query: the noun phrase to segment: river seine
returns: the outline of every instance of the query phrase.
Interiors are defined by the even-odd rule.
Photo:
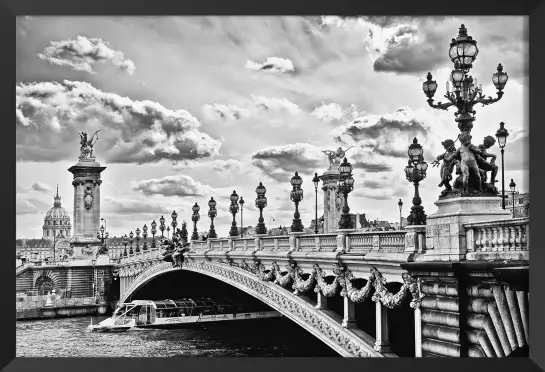
[[[16,357],[184,357],[188,356],[219,357],[229,356],[234,357],[304,357],[339,356],[333,350],[287,318],[235,321],[193,325],[189,328],[177,329],[135,329],[120,333],[98,333],[85,331],[92,320],[94,325],[106,317],[86,317],[22,321],[16,321]]]

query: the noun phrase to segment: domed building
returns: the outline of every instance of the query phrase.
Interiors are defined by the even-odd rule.
[[[57,193],[54,199],[54,206],[46,214],[44,219],[43,232],[43,238],[48,238],[52,239],[56,236],[66,238],[71,237],[71,227],[70,218],[67,211],[61,206],[61,198],[58,193],[58,185],[57,187]]]

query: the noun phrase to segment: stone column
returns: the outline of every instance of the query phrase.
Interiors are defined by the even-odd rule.
[[[381,303],[378,299],[376,302],[376,340],[375,344],[374,349],[379,352],[389,352],[390,350],[388,339],[388,329],[387,308],[381,304]]]
[[[317,305],[314,307],[318,310],[326,310],[327,308],[327,297],[322,294],[321,290],[317,292]]]
[[[338,228],[338,223],[340,216],[340,208],[337,208],[336,201],[336,196],[337,186],[340,175],[337,170],[327,170],[320,178],[323,183],[322,189],[324,192],[324,233],[330,233],[336,231]]]
[[[101,241],[95,237],[100,228],[100,198],[101,172],[107,168],[102,166],[93,158],[81,158],[77,164],[67,170],[72,173],[74,178],[72,183],[74,187],[74,213],[73,224],[74,228],[72,246],[74,249],[74,255],[78,256],[83,248],[89,246],[99,246]]]
[[[354,318],[355,312],[355,306],[354,302],[351,301],[348,296],[344,296],[346,297],[343,297],[344,305],[344,317],[342,322],[342,326],[349,329],[352,328],[356,328],[356,322]]]
[[[415,325],[415,357],[422,357],[422,328],[421,313],[420,306],[418,306],[414,309]]]

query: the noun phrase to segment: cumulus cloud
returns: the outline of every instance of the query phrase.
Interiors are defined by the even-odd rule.
[[[322,169],[327,162],[327,157],[316,147],[312,145],[304,143],[296,143],[283,146],[275,146],[266,148],[252,154],[252,164],[263,171],[266,175],[279,182],[286,182],[293,176],[296,171],[302,174],[313,174],[318,169]]]
[[[204,117],[210,120],[237,120],[255,117],[263,113],[272,112],[277,112],[281,114],[294,115],[298,115],[303,112],[299,106],[285,98],[281,98],[267,97],[255,95],[251,95],[251,100],[248,100],[239,104],[221,104],[217,103],[204,105],[203,110]]]
[[[280,73],[295,72],[293,64],[291,60],[277,57],[268,57],[266,61],[262,64],[249,60],[246,63],[245,67],[252,70],[259,71],[259,70],[264,71],[268,71]]]
[[[104,92],[85,82],[71,81],[66,80],[61,83],[50,82],[20,83],[16,85],[16,121],[17,155],[18,160],[42,161],[54,161],[74,158],[78,148],[79,137],[78,132],[87,130],[91,134],[97,129],[102,129],[100,138],[95,148],[97,156],[111,163],[151,163],[166,159],[174,161],[197,159],[216,155],[219,151],[221,143],[199,130],[200,122],[187,111],[182,109],[176,110],[167,109],[157,102],[147,100],[139,101],[113,93]]]
[[[28,199],[16,198],[16,215],[34,214],[43,213],[52,207],[51,206],[39,200],[35,199]]]
[[[123,52],[111,48],[108,42],[98,38],[90,38],[79,36],[74,40],[51,41],[49,46],[44,49],[43,53],[37,55],[41,59],[60,66],[68,66],[77,71],[84,71],[93,74],[97,73],[93,69],[94,63],[103,63],[107,62],[111,63],[114,67],[131,75],[135,72],[135,64],[129,59],[125,58]]]
[[[134,183],[133,190],[138,191],[147,196],[153,195],[172,196],[177,196],[181,197],[190,196],[203,196],[212,193],[214,189],[195,180],[192,177],[184,175],[178,175],[174,176],[168,176],[161,178],[144,180]]]
[[[428,126],[418,119],[414,111],[406,107],[402,107],[392,114],[378,115],[371,115],[358,118],[346,124],[339,127],[334,131],[338,134],[335,138],[337,142],[350,144],[354,144],[367,152],[385,156],[400,157],[398,158],[406,157],[407,148],[407,144],[414,137],[425,138],[429,130]]]
[[[42,192],[48,192],[52,191],[51,187],[48,185],[39,181],[37,181],[32,184],[31,189],[35,191]]]
[[[507,140],[505,163],[506,170],[522,170],[529,171],[529,132],[525,130],[511,133]],[[497,160],[495,164],[500,164]],[[498,154],[498,160],[501,155]],[[495,151],[496,154],[499,151]]]
[[[325,122],[329,122],[343,120],[353,120],[357,118],[360,114],[358,111],[357,106],[353,104],[349,105],[346,109],[343,109],[341,105],[333,102],[328,104],[324,103],[314,108],[310,115],[312,115]]]
[[[116,214],[128,215],[145,214],[157,214],[157,215],[170,213],[171,211],[163,207],[144,200],[140,200],[121,198],[117,198],[105,197],[103,205],[103,212],[107,213]]]

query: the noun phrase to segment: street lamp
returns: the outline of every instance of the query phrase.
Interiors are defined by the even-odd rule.
[[[196,202],[192,208],[193,213],[192,218],[193,223],[194,221],[194,227],[193,232],[191,238],[191,240],[199,240],[199,238],[196,225],[198,220],[199,222],[200,216],[198,212],[200,211],[200,208]]]
[[[409,159],[407,167],[405,167],[405,171],[407,180],[414,183],[415,190],[415,194],[413,198],[413,205],[411,208],[411,213],[408,218],[408,225],[422,225],[426,224],[426,217],[423,206],[421,206],[422,201],[419,195],[418,188],[420,180],[421,182],[426,176],[426,172],[428,164],[424,162],[422,145],[418,144],[416,137],[413,142],[409,147],[408,153]]]
[[[106,239],[109,238],[109,233],[105,231],[104,225],[102,225],[97,233],[97,238],[101,240],[101,247],[99,251],[99,254],[106,254],[107,252]]]
[[[173,233],[173,237],[176,231],[176,228],[178,223],[177,222],[177,216],[178,216],[176,212],[174,210],[171,216],[172,217],[172,221],[171,225],[173,229],[172,228]]]
[[[402,228],[402,209],[403,203],[401,199],[399,199],[398,206],[399,206],[400,216],[400,231]]]
[[[242,239],[243,237],[243,230],[244,232],[243,223],[243,209],[244,201],[242,197],[241,196],[239,202],[240,206],[241,220],[240,235]]]
[[[347,158],[345,156],[343,163],[341,163],[338,169],[340,173],[339,188],[344,197],[342,212],[340,221],[339,222],[339,229],[353,229],[354,227],[353,222],[349,213],[350,209],[348,205],[347,199],[348,195],[353,189],[354,180],[352,176],[352,168],[351,164],[347,162]]]
[[[162,216],[161,215],[160,222],[161,239],[162,241],[164,238],[165,222],[165,218]]]
[[[454,106],[457,108],[456,117],[456,121],[461,132],[470,133],[475,119],[475,112],[472,108],[477,104],[488,105],[496,102],[500,100],[504,94],[503,90],[508,79],[507,74],[503,71],[503,67],[500,63],[497,67],[497,72],[492,75],[492,81],[497,90],[497,98],[489,97],[487,99],[483,93],[481,84],[478,87],[476,79],[468,74],[479,52],[475,41],[467,33],[467,28],[462,24],[459,30],[459,34],[457,38],[452,40],[449,51],[449,56],[454,65],[454,70],[451,72],[450,79],[453,85],[452,92],[447,82],[447,91],[444,97],[448,99],[447,103],[439,102],[435,105],[433,98],[437,88],[437,83],[432,79],[432,75],[428,71],[427,79],[423,84],[422,88],[428,98],[427,102],[433,108],[447,111],[449,107]]]
[[[217,238],[217,235],[214,226],[213,221],[216,216],[217,216],[217,212],[216,207],[217,203],[212,196],[210,200],[208,203],[209,208],[208,215],[211,219],[211,223],[208,235],[209,238]]]
[[[147,233],[148,228],[145,223],[143,227],[143,237],[144,241],[143,246],[143,250],[146,251],[148,250],[147,242],[147,238],[148,234]]]
[[[516,185],[512,178],[511,181],[509,185],[512,195],[512,217],[515,218],[515,196],[516,190],[515,192]]]
[[[303,232],[303,225],[300,218],[300,214],[298,208],[299,203],[303,198],[303,190],[301,189],[302,179],[298,174],[298,172],[295,172],[295,176],[292,177],[290,181],[293,189],[290,193],[290,198],[295,204],[295,209],[294,218],[291,227],[291,232]]]
[[[318,227],[317,208],[317,202],[318,198],[317,195],[317,191],[320,180],[316,172],[315,175],[312,181],[314,183],[315,189],[315,234],[318,234]]]
[[[268,228],[270,231],[270,226],[271,220],[274,221],[275,221],[275,218],[274,217],[270,217],[269,219]]]
[[[170,239],[170,234],[169,236],[170,232],[170,226],[167,226],[166,230],[167,232],[167,239]]]
[[[136,232],[136,247],[135,252],[138,253],[140,252],[139,244],[140,236],[140,232],[141,232],[139,228],[137,228],[135,232]]]
[[[127,246],[129,242],[129,240],[126,234],[125,234],[123,238],[124,249],[123,256],[126,257],[127,257]]]
[[[151,224],[152,230],[151,228],[152,239],[152,243],[151,248],[156,248],[155,239],[154,237],[157,231],[156,229],[157,225],[157,224],[154,219]]]
[[[265,196],[266,190],[261,181],[258,186],[255,191],[256,191],[257,197],[255,201],[255,206],[260,210],[260,214],[256,228],[255,233],[259,235],[267,233],[267,229],[265,226],[262,211],[267,205],[267,199]],[[270,221],[269,223],[269,229],[270,227]]]
[[[132,255],[134,253],[132,247],[133,239],[134,235],[132,231],[131,231],[129,235],[129,242],[130,244],[129,255]]]
[[[507,138],[509,134],[508,132],[504,127],[504,122],[500,122],[500,127],[496,133],[498,144],[501,150],[502,164],[502,208],[505,209],[505,192],[504,171],[504,146],[505,148]]]
[[[238,235],[238,230],[236,226],[236,223],[235,216],[238,211],[238,206],[237,202],[239,198],[235,191],[235,189],[230,197],[231,203],[229,211],[233,214],[233,219],[231,228],[229,232],[229,236],[233,237],[237,237]]]

